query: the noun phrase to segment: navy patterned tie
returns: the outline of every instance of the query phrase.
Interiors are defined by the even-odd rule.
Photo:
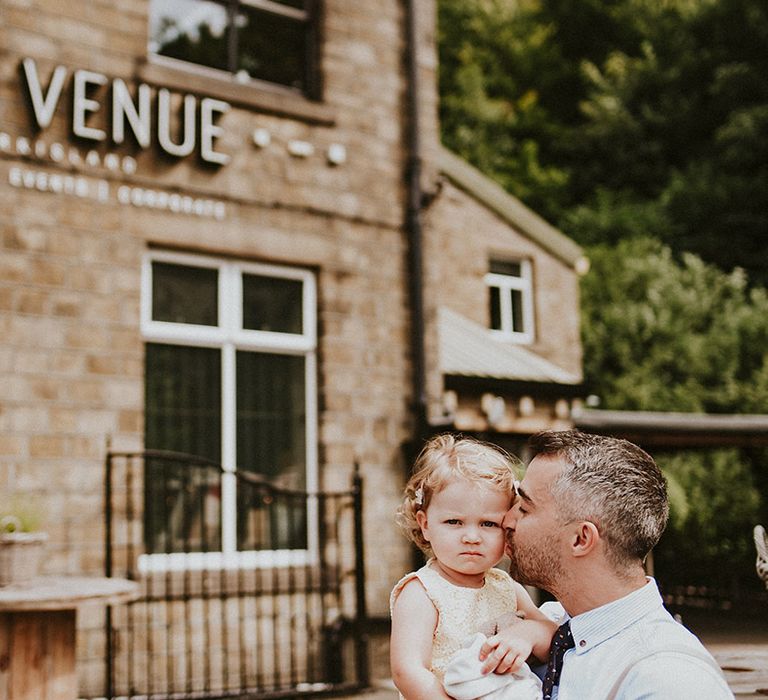
[[[554,688],[558,685],[563,664],[564,655],[567,650],[575,646],[574,640],[570,628],[570,621],[568,621],[560,626],[553,637],[551,646],[549,662],[542,686],[543,700],[551,700],[552,695]]]

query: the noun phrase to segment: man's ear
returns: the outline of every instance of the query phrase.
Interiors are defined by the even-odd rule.
[[[420,510],[416,512],[416,519],[417,523],[421,529],[422,535],[427,542],[429,541],[428,530],[428,523],[426,514],[424,510]]]
[[[570,545],[573,556],[580,557],[585,556],[594,551],[601,541],[601,537],[598,529],[596,525],[589,521],[579,521],[572,526]]]

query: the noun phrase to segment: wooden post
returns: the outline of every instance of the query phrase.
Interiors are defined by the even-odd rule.
[[[75,700],[78,695],[78,681],[75,666],[75,610],[30,612],[7,612],[0,614],[0,700]]]

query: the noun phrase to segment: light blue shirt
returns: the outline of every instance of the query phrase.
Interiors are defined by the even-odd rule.
[[[616,695],[616,700],[726,700],[734,697],[722,675],[704,659],[685,653],[685,649],[697,650],[701,656],[710,656],[696,636],[674,620],[664,606],[655,581],[649,578],[647,584],[623,598],[572,618],[570,626],[576,646],[566,652],[560,681],[552,700],[604,700],[624,670],[629,670]],[[653,656],[633,662],[653,651]]]

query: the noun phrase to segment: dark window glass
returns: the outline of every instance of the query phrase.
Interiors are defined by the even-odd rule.
[[[304,77],[306,72],[304,44],[306,31],[304,22],[292,18],[268,13],[252,8],[241,6],[237,16],[238,40],[237,71],[245,71],[250,77],[291,87],[301,90],[304,85]]]
[[[520,262],[492,261],[490,263],[490,272],[492,273],[517,277],[522,277],[522,267]]]
[[[240,469],[261,475],[274,484],[291,489],[306,489],[306,436],[305,357],[238,351],[237,356],[237,462]],[[281,549],[306,547],[306,511],[304,498],[293,500],[287,497],[265,509],[252,499],[253,491],[244,486],[238,489],[238,549]]]
[[[176,450],[203,457],[218,463],[221,458],[221,352],[217,349],[201,348],[148,343],[146,347],[145,416],[145,444],[148,449]],[[161,459],[148,459],[145,464],[145,536],[147,552],[216,551],[220,550],[220,478],[218,469],[184,464]]]
[[[512,331],[521,333],[526,331],[523,320],[523,295],[520,290],[510,289],[511,297],[512,319]]]
[[[185,266],[155,262],[152,265],[152,320],[212,326],[218,325],[218,272],[214,269]]]
[[[490,318],[491,323],[490,324],[491,329],[499,330],[502,328],[500,302],[500,288],[491,286],[489,290]]]
[[[243,274],[243,323],[243,329],[302,334],[303,330],[303,282],[298,280]]]
[[[150,33],[149,48],[153,53],[237,74],[294,88],[316,97],[309,77],[313,67],[315,49],[314,33],[311,18],[313,14],[305,1],[299,0],[279,0],[265,3],[229,2],[225,0],[150,0]]]

